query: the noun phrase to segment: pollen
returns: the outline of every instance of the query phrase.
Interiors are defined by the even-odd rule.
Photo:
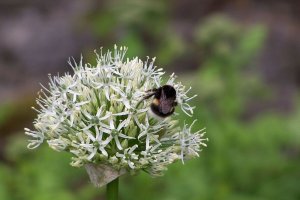
[[[161,103],[160,102],[159,99],[155,98],[154,98],[152,103],[157,106]]]

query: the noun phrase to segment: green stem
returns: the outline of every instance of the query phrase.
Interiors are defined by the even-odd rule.
[[[117,178],[111,182],[107,184],[107,191],[106,189],[107,200],[118,200],[118,188],[119,178]]]

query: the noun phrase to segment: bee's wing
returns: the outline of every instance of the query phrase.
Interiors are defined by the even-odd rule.
[[[172,105],[173,101],[172,99],[161,99],[159,106],[159,111],[164,114],[166,114],[170,113],[172,109]]]
[[[164,114],[168,114],[171,111],[172,107],[172,100],[167,98],[165,92],[164,94],[164,90],[162,90],[161,94],[159,107],[159,111]]]

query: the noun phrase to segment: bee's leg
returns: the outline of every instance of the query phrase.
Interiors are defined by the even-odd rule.
[[[144,96],[143,100],[148,99],[156,93],[154,92],[153,92],[149,94],[145,96]]]
[[[152,96],[157,92],[157,89],[155,88],[153,89],[151,89],[146,91],[147,95],[145,96],[144,96],[143,100],[148,99]]]
[[[146,91],[144,92],[156,92],[157,90],[158,89],[154,88]]]
[[[173,107],[174,105],[174,107],[178,105],[178,104],[175,100],[172,105]]]
[[[151,89],[144,92],[148,93],[153,93],[157,92],[157,89],[155,88],[153,89]]]
[[[148,99],[154,95],[157,90],[158,89],[152,89],[150,90],[145,91],[148,93],[147,95],[143,97],[144,98],[140,100],[136,105],[137,108],[141,102],[146,99]]]

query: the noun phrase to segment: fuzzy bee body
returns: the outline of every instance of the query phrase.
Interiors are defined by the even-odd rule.
[[[165,118],[173,114],[175,110],[175,106],[177,105],[176,98],[176,91],[173,86],[167,85],[163,85],[163,86],[156,89],[153,89],[147,92],[151,93],[147,95],[144,99],[147,99],[153,96],[154,96],[153,100],[150,106],[152,112],[159,117]]]

